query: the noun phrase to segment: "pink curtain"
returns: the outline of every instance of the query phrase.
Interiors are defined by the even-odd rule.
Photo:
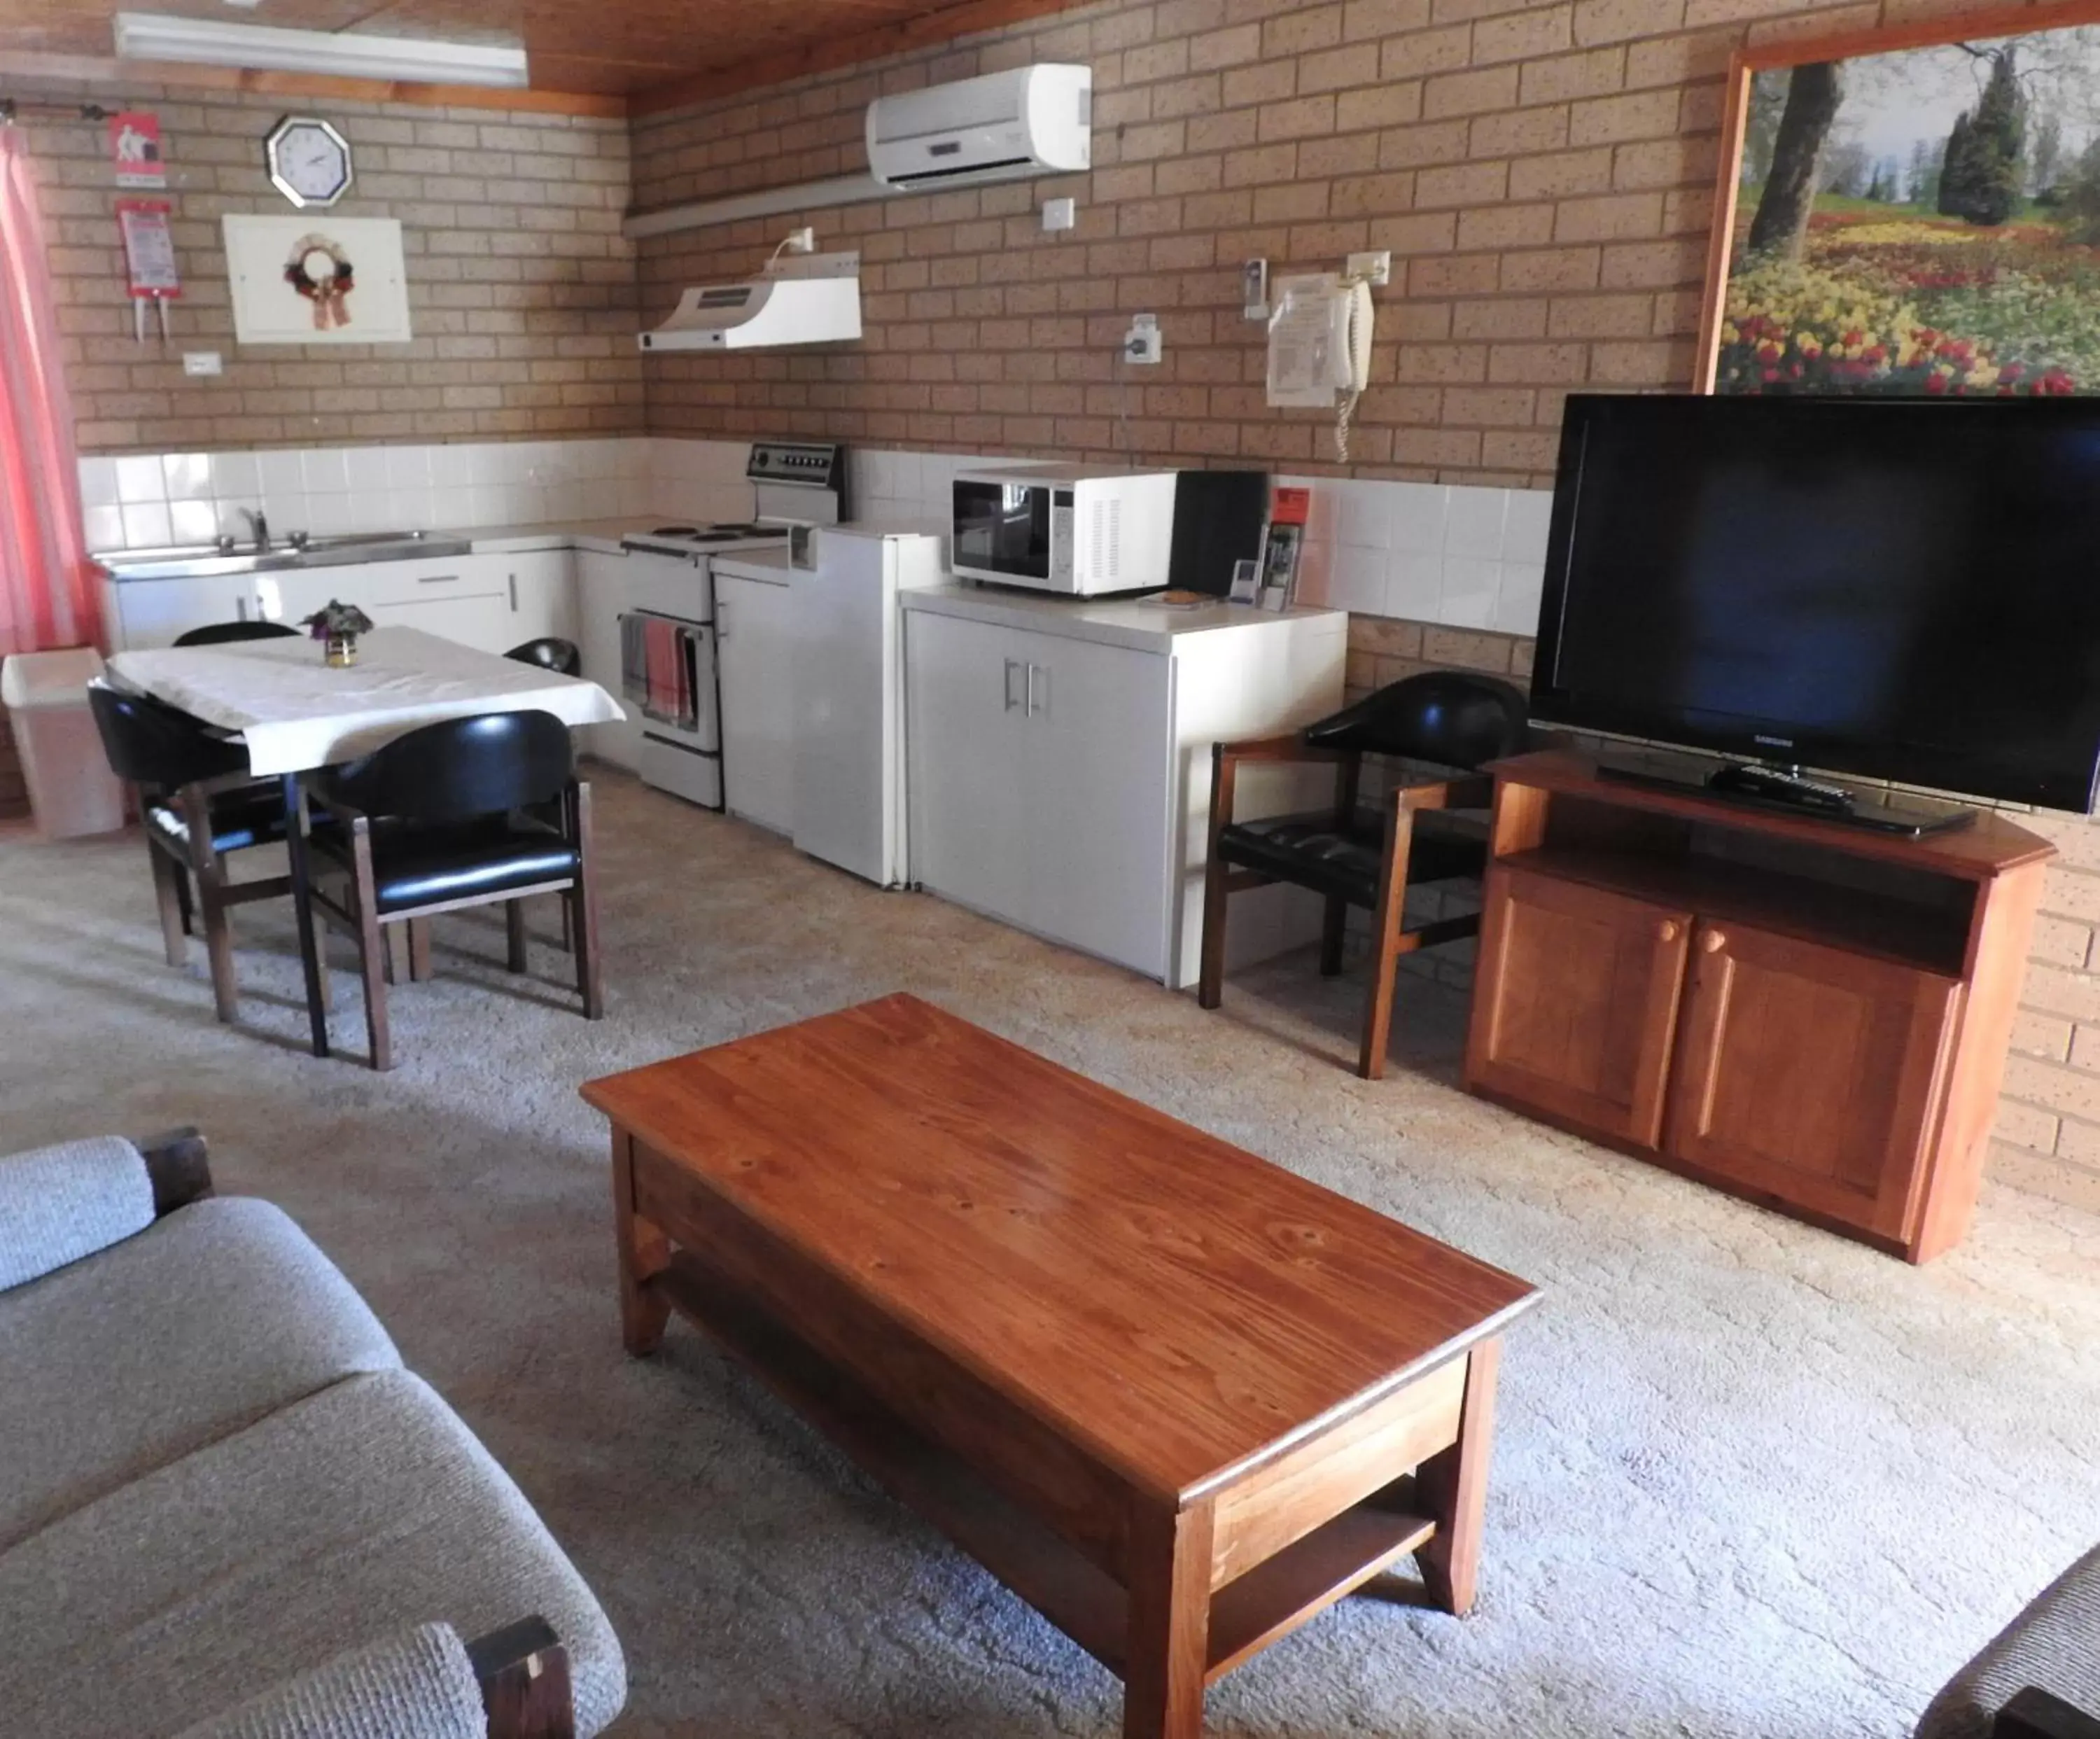
[[[100,639],[97,588],[85,552],[72,404],[63,377],[47,254],[33,176],[22,139],[12,127],[0,125],[0,655],[89,643]]]

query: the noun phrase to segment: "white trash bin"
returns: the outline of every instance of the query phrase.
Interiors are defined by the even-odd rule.
[[[123,786],[109,769],[86,692],[86,684],[104,670],[103,659],[93,647],[10,655],[0,666],[0,704],[7,710],[38,827],[46,838],[64,838],[112,832],[126,825]]]

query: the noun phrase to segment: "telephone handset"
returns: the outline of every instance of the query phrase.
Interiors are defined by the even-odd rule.
[[[1337,458],[1346,463],[1348,423],[1358,399],[1368,384],[1375,311],[1365,280],[1325,273],[1282,279],[1277,285],[1270,324],[1267,386],[1268,404],[1278,407],[1337,408]]]

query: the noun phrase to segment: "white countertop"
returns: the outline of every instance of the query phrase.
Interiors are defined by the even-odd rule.
[[[900,595],[903,608],[982,620],[1151,651],[1171,651],[1174,640],[1185,635],[1260,629],[1286,622],[1305,625],[1308,631],[1346,633],[1347,615],[1339,611],[1301,607],[1279,612],[1225,602],[1178,608],[1145,598],[1088,600],[958,584],[947,586],[907,591]]]

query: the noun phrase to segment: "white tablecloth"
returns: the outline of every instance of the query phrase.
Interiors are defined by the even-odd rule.
[[[300,637],[122,652],[108,660],[108,673],[126,686],[152,695],[223,729],[239,732],[248,748],[252,772],[259,776],[305,770],[352,760],[421,725],[450,717],[506,710],[546,710],[571,726],[620,720],[625,716],[620,704],[599,685],[490,654],[412,628],[380,627],[360,638],[357,664],[346,669],[327,667],[321,642]]]

